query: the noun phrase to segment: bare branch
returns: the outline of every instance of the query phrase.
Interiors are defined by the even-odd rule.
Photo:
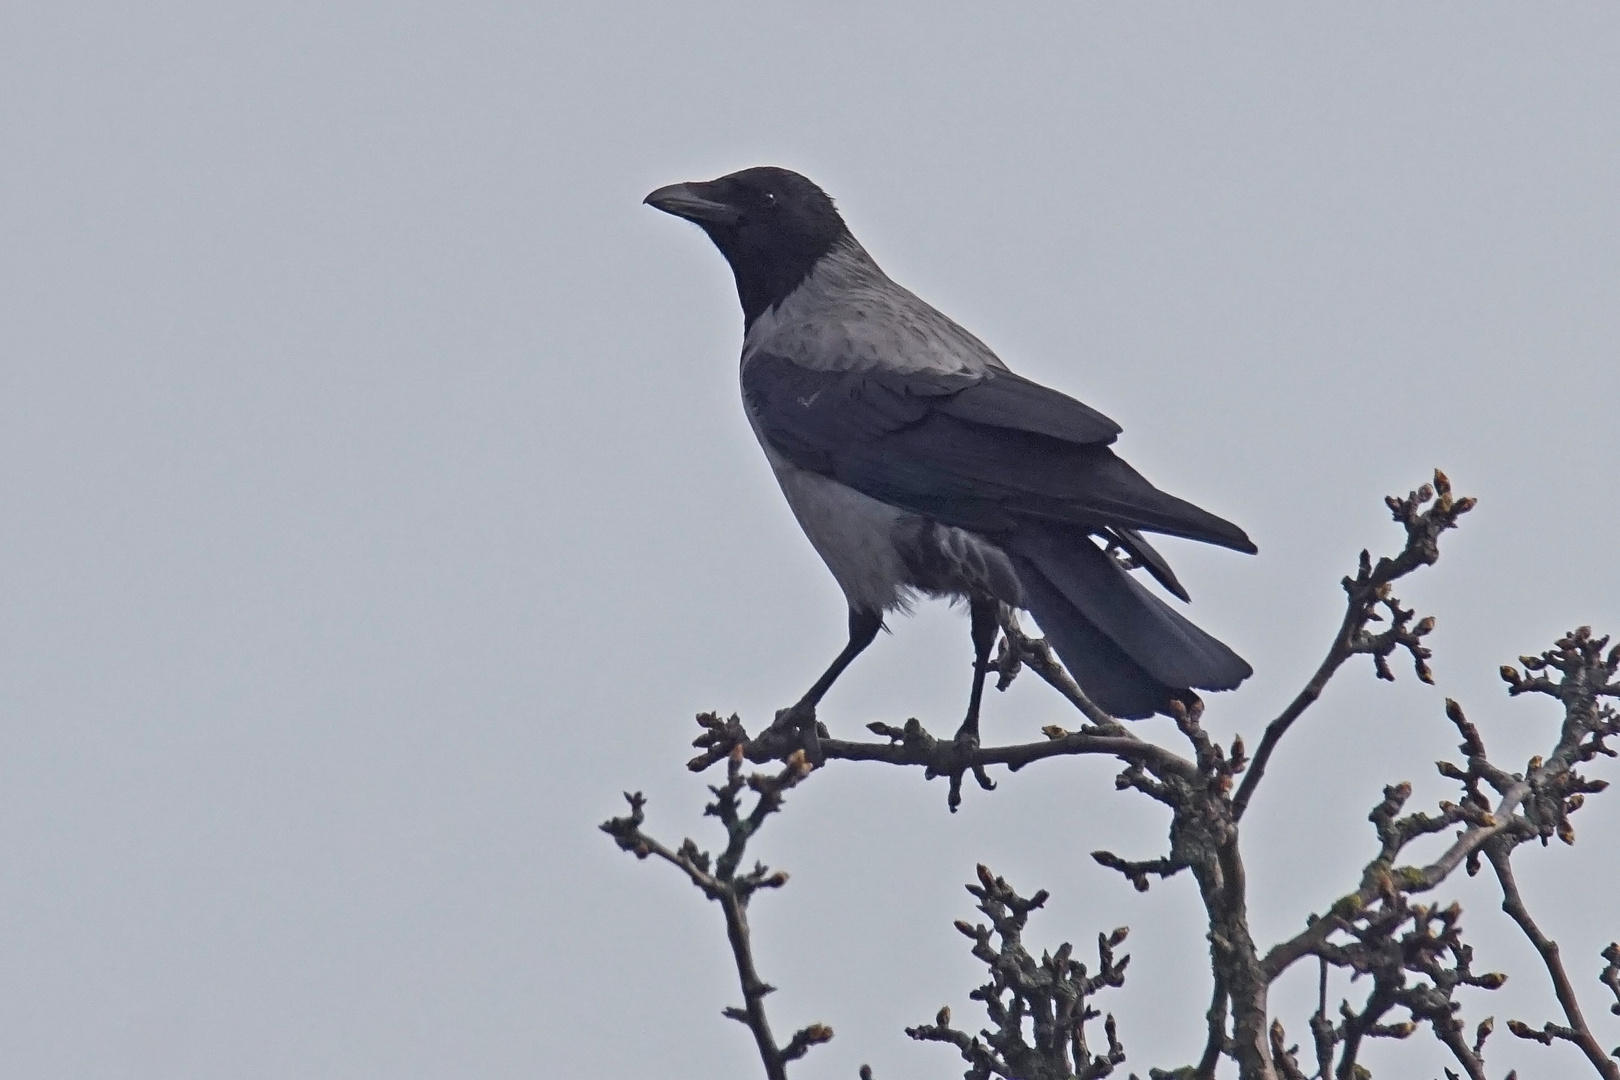
[[[1432,617],[1411,625],[1412,611],[1401,608],[1389,590],[1392,583],[1420,567],[1434,564],[1439,556],[1438,540],[1443,531],[1456,527],[1458,518],[1473,508],[1477,500],[1468,497],[1453,499],[1446,474],[1436,469],[1433,488],[1426,484],[1403,500],[1391,495],[1385,499],[1395,521],[1404,527],[1408,536],[1403,550],[1393,558],[1380,558],[1375,567],[1364,549],[1355,578],[1346,576],[1341,583],[1347,595],[1347,609],[1327,655],[1304,688],[1266,729],[1244,781],[1233,800],[1234,819],[1242,817],[1278,743],[1295,721],[1318,699],[1332,677],[1349,658],[1362,652],[1373,656],[1379,678],[1393,680],[1386,658],[1398,647],[1410,652],[1417,676],[1424,682],[1433,682],[1426,662],[1430,654],[1420,641],[1434,626]],[[1368,633],[1368,624],[1381,620],[1377,608],[1386,607],[1393,621],[1390,629],[1378,634]],[[1430,509],[1419,511],[1433,499]]]
[[[1168,858],[1163,858],[1141,862],[1127,861],[1108,851],[1100,850],[1092,853],[1092,858],[1100,865],[1119,872],[1131,881],[1138,892],[1148,892],[1149,884],[1147,875],[1152,874],[1165,879],[1187,868],[1188,864]]]
[[[1328,1016],[1327,1008],[1328,972],[1329,965],[1325,957],[1319,957],[1318,1006],[1310,1021],[1316,1052],[1319,1076],[1325,1080],[1331,1073],[1334,1049],[1338,1041],[1339,1033]]]
[[[1124,728],[1119,722],[1090,701],[1058,660],[1050,646],[1044,639],[1032,639],[1023,634],[1014,611],[1003,609],[1002,636],[998,654],[991,663],[998,674],[997,690],[1006,691],[1022,666],[1027,666],[1061,694],[1095,725],[1105,729]]]
[[[1463,785],[1461,803],[1440,802],[1438,814],[1403,813],[1412,786],[1402,783],[1384,788],[1384,799],[1369,815],[1380,841],[1380,852],[1365,868],[1361,889],[1337,901],[1326,915],[1312,918],[1305,932],[1269,951],[1262,966],[1272,980],[1302,955],[1316,955],[1322,963],[1373,976],[1373,988],[1360,1011],[1341,1005],[1342,1024],[1334,1026],[1325,1019],[1325,985],[1313,1027],[1323,1074],[1333,1045],[1342,1046],[1335,1076],[1351,1078],[1361,1041],[1368,1037],[1406,1037],[1413,1024],[1385,1025],[1379,1018],[1393,1007],[1406,1008],[1414,1022],[1426,1022],[1473,1080],[1484,1080],[1483,1046],[1494,1025],[1489,1018],[1477,1026],[1471,1046],[1452,998],[1456,986],[1499,987],[1506,976],[1471,971],[1472,950],[1461,940],[1456,903],[1445,909],[1413,903],[1410,895],[1433,889],[1461,864],[1475,872],[1481,856],[1490,859],[1502,883],[1505,909],[1541,952],[1569,1022],[1536,1028],[1510,1020],[1512,1034],[1546,1044],[1560,1039],[1578,1045],[1605,1080],[1620,1080],[1620,1076],[1587,1027],[1554,944],[1543,936],[1525,910],[1508,861],[1515,846],[1533,839],[1574,841],[1570,818],[1590,792],[1603,790],[1605,783],[1583,777],[1577,767],[1600,756],[1614,756],[1603,740],[1620,733],[1620,716],[1599,700],[1614,693],[1620,650],[1604,655],[1607,639],[1595,639],[1585,627],[1562,637],[1548,653],[1520,659],[1531,675],[1503,669],[1513,694],[1538,693],[1558,698],[1566,710],[1556,743],[1546,758],[1533,757],[1524,773],[1510,773],[1489,761],[1484,742],[1457,702],[1447,699],[1445,714],[1461,735],[1466,767],[1438,762],[1439,772]],[[1397,866],[1397,859],[1410,842],[1459,824],[1463,828],[1439,860],[1425,867]],[[1488,785],[1501,797],[1493,809],[1481,786]]]
[[[1288,1047],[1286,1040],[1286,1035],[1283,1026],[1279,1020],[1274,1020],[1269,1030],[1271,1054],[1281,1080],[1307,1080],[1306,1075],[1300,1067],[1297,1058],[1298,1046]]]
[[[1215,1070],[1222,1055],[1230,1053],[1229,1039],[1226,1030],[1228,995],[1223,981],[1217,971],[1215,975],[1210,1006],[1206,1013],[1207,1033],[1205,1050],[1194,1072],[1194,1080],[1214,1080]]]
[[[1599,977],[1600,981],[1609,988],[1616,998],[1616,1003],[1610,1006],[1610,1011],[1616,1015],[1620,1015],[1620,942],[1611,942],[1600,955],[1607,963]],[[1616,1052],[1613,1056],[1620,1057],[1620,1052]]]
[[[604,822],[600,828],[614,838],[619,847],[643,859],[654,855],[683,871],[704,894],[721,905],[745,1006],[725,1008],[722,1014],[747,1026],[753,1035],[768,1080],[786,1080],[788,1063],[802,1057],[811,1046],[831,1040],[832,1028],[816,1023],[798,1031],[785,1048],[777,1045],[762,1002],[774,989],[757,974],[746,911],[749,901],[759,889],[781,887],[788,876],[757,863],[751,871],[737,873],[747,844],[769,815],[781,809],[784,794],[808,775],[812,768],[802,753],[792,755],[778,774],[743,774],[741,750],[729,755],[726,783],[710,788],[715,797],[704,813],[717,818],[726,829],[729,843],[717,861],[688,838],[674,851],[643,832],[645,799],[640,793],[626,794],[630,814]],[[753,810],[743,815],[740,798],[745,787],[757,796]]]
[[[1620,690],[1612,679],[1620,662],[1620,648],[1603,657],[1607,639],[1594,639],[1585,626],[1561,638],[1554,649],[1533,660],[1563,673],[1560,679],[1514,677],[1508,680],[1513,693],[1539,692],[1557,697],[1565,704],[1565,716],[1556,745],[1546,758],[1534,758],[1525,774],[1510,774],[1487,761],[1479,735],[1455,701],[1447,701],[1447,716],[1465,737],[1461,747],[1470,765],[1466,771],[1442,762],[1439,770],[1464,784],[1464,797],[1460,805],[1442,804],[1442,817],[1467,824],[1437,860],[1424,867],[1394,865],[1395,857],[1408,840],[1434,830],[1435,818],[1407,818],[1400,835],[1380,833],[1383,850],[1365,869],[1361,888],[1337,901],[1327,915],[1313,919],[1305,931],[1274,947],[1265,955],[1264,969],[1272,980],[1302,956],[1316,954],[1334,933],[1346,929],[1393,884],[1401,893],[1420,893],[1434,889],[1466,861],[1472,864],[1494,838],[1508,834],[1520,839],[1560,836],[1573,843],[1574,831],[1567,818],[1582,805],[1585,794],[1605,789],[1606,782],[1586,779],[1574,767],[1596,757],[1615,754],[1603,741],[1620,733],[1620,717],[1597,699]],[[1477,785],[1482,779],[1501,793],[1495,807],[1488,809]]]
[[[1087,1037],[1086,1024],[1102,1015],[1089,1002],[1103,988],[1122,986],[1129,956],[1115,958],[1114,951],[1126,938],[1129,929],[1122,927],[1097,938],[1098,969],[1095,975],[1072,958],[1072,945],[1065,943],[1054,953],[1043,953],[1038,961],[1028,952],[1022,937],[1029,913],[1043,906],[1048,894],[1043,890],[1026,899],[981,864],[977,869],[978,883],[966,886],[991,926],[956,921],[955,928],[974,943],[972,953],[989,969],[990,980],[969,995],[982,1003],[994,1028],[982,1029],[977,1037],[952,1026],[949,1006],[941,1008],[933,1023],[906,1028],[906,1034],[915,1040],[942,1042],[955,1046],[968,1066],[966,1080],[985,1080],[992,1076],[1037,1080],[1099,1080],[1110,1075],[1126,1058],[1111,1014],[1104,1022],[1107,1051],[1093,1052]]]
[[[1519,927],[1539,953],[1551,979],[1556,996],[1568,1022],[1567,1026],[1546,1025],[1543,1031],[1549,1037],[1564,1039],[1578,1047],[1605,1080],[1620,1080],[1620,1064],[1607,1055],[1591,1031],[1582,1013],[1578,999],[1562,962],[1558,944],[1545,936],[1529,914],[1518,888],[1511,865],[1511,846],[1498,843],[1488,846],[1486,853],[1501,886],[1503,894],[1502,908]],[[1516,1021],[1510,1021],[1510,1030],[1522,1038],[1521,1030],[1527,1027]]]
[[[899,727],[878,721],[867,726],[873,733],[890,740],[886,743],[823,739],[818,742],[824,761],[868,761],[923,768],[927,780],[944,775],[952,781],[948,803],[953,810],[960,804],[960,783],[964,774],[992,766],[1005,766],[1014,772],[1031,763],[1053,757],[1095,755],[1110,756],[1151,771],[1156,776],[1189,779],[1197,775],[1197,765],[1171,751],[1143,739],[1114,720],[1104,727],[1088,725],[1078,733],[1049,725],[1043,742],[986,747],[932,735],[914,718]],[[701,771],[732,754],[739,746],[746,758],[759,762],[784,759],[799,751],[798,741],[769,728],[753,739],[735,714],[724,720],[712,712],[696,717],[703,730],[693,743],[704,751],[687,763],[690,770]]]

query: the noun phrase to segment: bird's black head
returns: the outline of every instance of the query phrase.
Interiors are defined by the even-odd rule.
[[[831,198],[810,180],[792,171],[774,167],[755,167],[710,181],[675,184],[654,191],[643,200],[650,206],[696,223],[709,235],[733,269],[747,324],[783,299],[803,281],[819,259],[850,235]]]

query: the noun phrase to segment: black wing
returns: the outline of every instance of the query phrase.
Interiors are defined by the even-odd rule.
[[[742,369],[743,394],[770,444],[797,466],[828,476],[885,502],[961,527],[994,535],[1014,531],[1025,521],[1056,521],[1094,530],[1114,526],[1177,535],[1250,552],[1256,550],[1240,528],[1156,489],[1108,449],[1121,429],[1111,419],[1073,399],[1004,370],[982,375],[922,373],[814,371],[772,354],[755,354]]]
[[[1138,530],[1115,524],[1110,530],[1108,539],[1124,550],[1136,564],[1144,569],[1171,593],[1184,601],[1190,601],[1190,596],[1162,555],[1148,543]]]

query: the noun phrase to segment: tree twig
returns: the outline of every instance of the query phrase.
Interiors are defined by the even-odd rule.
[[[1214,1080],[1215,1071],[1222,1054],[1226,1052],[1228,1040],[1226,1029],[1228,997],[1223,980],[1217,971],[1215,975],[1210,1005],[1206,1013],[1207,1033],[1205,1049],[1195,1070],[1194,1080]]]
[[[620,848],[643,860],[653,855],[683,871],[692,883],[721,906],[744,1000],[742,1008],[727,1007],[722,1014],[744,1024],[752,1033],[768,1080],[786,1080],[788,1063],[802,1057],[814,1045],[831,1040],[833,1029],[823,1024],[812,1024],[796,1032],[785,1047],[777,1043],[764,1008],[764,998],[775,989],[759,976],[753,955],[746,908],[755,893],[762,888],[779,888],[787,882],[787,875],[758,863],[749,872],[737,873],[747,844],[769,815],[781,809],[784,794],[808,774],[812,768],[802,753],[792,755],[778,774],[743,774],[741,752],[730,755],[726,783],[710,789],[716,799],[704,811],[720,820],[728,835],[728,845],[717,860],[688,838],[674,851],[645,833],[641,827],[645,820],[645,798],[639,792],[625,794],[631,813],[605,822],[599,827],[613,837]],[[740,797],[745,787],[758,795],[754,808],[747,815],[741,812]]]
[[[1477,501],[1468,497],[1453,499],[1446,474],[1436,469],[1433,488],[1426,484],[1403,500],[1390,495],[1386,500],[1394,519],[1406,529],[1407,539],[1403,550],[1393,558],[1381,557],[1374,566],[1366,549],[1362,551],[1357,575],[1341,581],[1347,596],[1347,609],[1326,657],[1306,685],[1266,729],[1243,782],[1233,800],[1233,817],[1241,820],[1277,746],[1292,724],[1316,701],[1339,668],[1355,654],[1372,654],[1379,678],[1393,680],[1386,658],[1398,647],[1409,650],[1419,679],[1433,683],[1426,662],[1430,653],[1419,641],[1434,627],[1430,617],[1409,626],[1413,612],[1400,607],[1388,590],[1392,582],[1439,559],[1438,539],[1441,533],[1456,526],[1458,517],[1472,509]],[[1366,626],[1381,619],[1376,608],[1385,606],[1394,622],[1384,633],[1369,634]],[[1435,503],[1426,511],[1419,510],[1433,499]]]
[[[1540,955],[1551,979],[1557,999],[1568,1022],[1567,1026],[1548,1023],[1542,1030],[1546,1035],[1570,1042],[1581,1050],[1604,1080],[1620,1080],[1620,1064],[1606,1054],[1587,1024],[1578,999],[1562,961],[1558,944],[1545,936],[1530,915],[1522,899],[1511,865],[1511,847],[1501,844],[1492,844],[1485,851],[1503,891],[1502,909],[1518,926]],[[1510,1030],[1521,1038],[1520,1029],[1529,1027],[1517,1021],[1509,1021]]]
[[[1104,755],[1147,768],[1157,776],[1196,777],[1197,766],[1174,752],[1143,739],[1113,720],[1105,727],[1089,725],[1074,733],[1053,725],[1044,729],[1045,741],[990,747],[934,736],[915,718],[900,726],[874,721],[868,730],[890,741],[882,743],[832,739],[818,740],[824,761],[867,761],[923,768],[927,779],[944,776],[952,780],[948,803],[953,810],[960,802],[960,786],[963,774],[991,766],[1005,766],[1014,772],[1036,761],[1063,756]],[[692,771],[702,771],[740,749],[748,759],[763,762],[783,759],[797,751],[797,743],[784,741],[780,733],[768,728],[752,739],[736,714],[723,719],[716,713],[705,713],[696,718],[703,730],[692,744],[704,751],[687,763]]]
[[[1101,1080],[1127,1059],[1111,1014],[1103,1022],[1107,1050],[1093,1051],[1087,1036],[1087,1023],[1102,1014],[1089,1003],[1101,989],[1122,986],[1130,956],[1115,957],[1114,950],[1125,941],[1129,929],[1122,927],[1097,938],[1098,970],[1092,975],[1085,964],[1074,960],[1068,942],[1037,960],[1024,945],[1023,934],[1030,913],[1042,907],[1049,895],[1042,889],[1027,899],[981,864],[977,869],[978,883],[966,886],[990,921],[990,926],[958,920],[954,927],[973,942],[972,954],[988,967],[989,981],[970,995],[982,1003],[992,1025],[974,1036],[952,1026],[951,1008],[942,1006],[933,1022],[905,1029],[911,1039],[952,1044],[968,1064],[967,1080],[986,1080],[991,1076],[1037,1080]]]

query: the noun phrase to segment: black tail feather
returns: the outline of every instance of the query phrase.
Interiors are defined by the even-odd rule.
[[[1151,676],[1074,609],[1062,593],[1026,559],[1012,557],[1024,589],[1026,605],[1036,619],[1043,634],[1087,696],[1110,715],[1133,720],[1149,716],[1166,707],[1172,690]]]
[[[1142,585],[1080,529],[1046,526],[1024,530],[1004,544],[1025,591],[1025,601],[1050,643],[1085,692],[1103,709],[1121,718],[1140,718],[1164,709],[1176,691],[1191,689],[1222,690],[1234,688],[1253,671],[1235,652],[1185,619]]]

